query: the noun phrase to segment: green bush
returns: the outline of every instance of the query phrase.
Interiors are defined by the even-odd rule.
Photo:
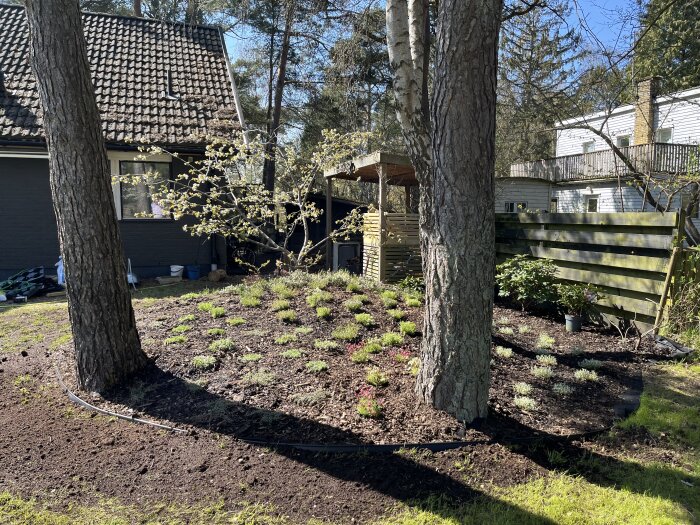
[[[314,348],[321,350],[336,350],[339,346],[337,342],[328,340],[318,340],[314,341]]]
[[[212,318],[220,318],[225,316],[225,309],[222,307],[214,307],[209,310],[209,312]]]
[[[537,355],[536,358],[537,362],[541,365],[548,366],[552,367],[557,365],[557,360],[555,356],[551,355]]]
[[[197,308],[199,311],[208,312],[214,307],[212,303],[210,302],[202,302],[197,305]]]
[[[508,297],[520,304],[523,309],[536,305],[556,300],[556,285],[555,281],[556,267],[551,261],[543,259],[533,259],[523,255],[518,255],[496,266],[496,280],[499,290],[499,296]]]
[[[377,368],[372,368],[367,374],[365,379],[367,383],[373,386],[378,387],[383,387],[388,385],[389,381],[385,374],[381,370]]]
[[[538,337],[535,347],[538,349],[543,349],[548,350],[552,348],[556,342],[554,338],[545,333],[541,333]]]
[[[518,382],[513,385],[513,389],[516,394],[524,396],[531,394],[533,387],[529,383],[523,382]]]
[[[394,332],[385,332],[381,337],[381,342],[382,346],[386,347],[399,346],[404,343],[404,338],[401,334]]]
[[[409,292],[421,294],[425,289],[425,285],[423,276],[416,276],[410,275],[403,278],[398,284],[399,287]]]
[[[382,302],[386,310],[387,309],[393,309],[398,305],[398,301],[395,299],[388,297],[382,297]]]
[[[193,328],[191,326],[183,324],[180,325],[176,326],[172,329],[173,334],[174,333],[184,333],[189,331]]]
[[[288,310],[290,307],[290,301],[285,299],[277,299],[279,300],[274,300],[271,305],[271,310],[277,312],[277,311]]]
[[[222,338],[224,339],[219,339],[214,341],[209,345],[208,349],[215,352],[218,351],[231,351],[235,349],[235,343],[231,339],[227,338]]]
[[[245,307],[249,307],[253,308],[261,306],[261,298],[253,295],[240,295],[240,301],[241,305]]]
[[[313,360],[315,361],[310,361],[306,364],[306,368],[309,372],[317,374],[328,370],[328,365],[325,361],[319,360]]]
[[[193,367],[199,370],[207,370],[211,369],[215,367],[217,362],[216,357],[212,356],[199,355],[192,358],[191,363]]]
[[[281,353],[280,355],[285,358],[290,359],[294,359],[299,358],[301,357],[303,353],[301,350],[297,349],[290,349]]]
[[[414,336],[417,332],[417,328],[415,323],[411,321],[403,321],[399,323],[399,330],[401,334],[409,336]]]
[[[297,341],[297,335],[293,333],[286,333],[288,334],[283,334],[274,339],[275,344],[282,345],[288,344],[288,343]]]
[[[526,412],[535,410],[538,406],[536,401],[530,397],[522,396],[515,396],[514,401],[514,405],[521,410]]]
[[[574,372],[574,376],[578,381],[585,382],[589,381],[593,382],[598,381],[599,378],[597,372],[593,370],[581,369]]]
[[[333,299],[332,293],[322,290],[317,290],[307,296],[306,301],[309,306],[315,309],[320,303],[329,302]]]
[[[298,293],[283,282],[279,281],[272,281],[269,286],[270,291],[275,294],[278,298],[282,300],[289,299],[293,298]]]
[[[330,308],[328,307],[317,307],[316,310],[317,317],[321,319],[326,319],[330,318],[331,314],[332,313]]]
[[[495,354],[499,357],[507,359],[512,358],[514,354],[513,349],[502,346],[496,346],[494,350]]]
[[[241,317],[233,317],[226,320],[226,323],[231,326],[237,326],[242,325],[246,323],[245,319]]]
[[[211,336],[216,336],[225,335],[226,333],[225,329],[219,328],[212,328],[207,330],[207,334]]]
[[[355,279],[349,281],[346,287],[346,291],[352,293],[361,293],[363,290],[361,285],[359,281]]]
[[[594,286],[587,284],[567,284],[559,284],[557,288],[559,297],[558,301],[565,309],[567,314],[572,315],[580,316],[585,314],[592,310],[595,303],[602,297]]]
[[[531,374],[536,378],[544,380],[548,380],[552,378],[554,374],[552,368],[547,366],[533,366],[530,370]]]
[[[382,345],[380,341],[374,340],[370,340],[362,347],[362,351],[366,352],[370,354],[375,354],[380,353],[382,349]]]
[[[360,364],[368,363],[371,360],[370,355],[367,351],[363,350],[357,350],[351,354],[351,360],[353,363]]]
[[[350,311],[353,312],[357,312],[361,310],[363,306],[363,302],[355,298],[353,298],[344,302],[344,306]]]
[[[247,363],[252,362],[256,362],[262,359],[262,354],[258,353],[246,353],[248,354],[243,354],[240,358],[241,361]]]
[[[371,398],[365,397],[361,397],[358,402],[357,409],[358,414],[363,417],[374,418],[380,417],[382,412],[382,408],[377,401]]]
[[[352,341],[356,340],[359,336],[360,328],[361,328],[358,324],[354,323],[349,323],[341,327],[335,329],[331,334],[334,339],[345,341]]]
[[[388,289],[387,290],[383,290],[380,295],[382,299],[387,299],[398,300],[399,297],[398,292]]]
[[[387,309],[387,314],[394,319],[394,320],[399,321],[405,318],[406,314],[407,313],[402,310],[398,309]]]
[[[164,342],[165,345],[181,344],[187,341],[186,337],[182,335],[175,335],[177,336],[170,337],[165,339]]]
[[[278,311],[276,315],[278,319],[286,323],[295,323],[297,320],[297,316],[296,311],[289,309]]]
[[[356,322],[363,326],[368,327],[370,327],[374,325],[374,320],[371,314],[367,313],[360,313],[355,315],[355,318]]]

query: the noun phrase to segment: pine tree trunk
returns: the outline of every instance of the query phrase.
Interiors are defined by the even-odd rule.
[[[121,381],[146,364],[147,358],[141,349],[126,278],[125,261],[111,188],[110,171],[89,69],[81,18],[77,0],[27,0],[26,5],[30,36],[32,66],[36,76],[43,113],[43,122],[49,153],[50,183],[66,277],[69,314],[75,346],[78,379],[81,387],[93,391],[103,391]]]
[[[395,73],[394,84],[398,117],[420,185],[420,213],[421,243],[426,290],[426,304],[421,351],[421,365],[415,390],[422,400],[467,422],[487,416],[495,259],[494,192],[496,76],[498,35],[502,5],[500,0],[444,0],[439,3],[434,88],[429,122],[425,120],[427,36],[425,32],[428,0],[387,0],[387,38],[390,57]]]

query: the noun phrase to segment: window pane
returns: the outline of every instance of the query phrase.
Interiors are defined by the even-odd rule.
[[[583,145],[583,153],[590,153],[595,151],[595,143],[594,141],[590,141],[588,142],[584,142]]]
[[[587,212],[594,213],[598,211],[598,198],[596,197],[589,197],[587,200]]]
[[[628,135],[625,135],[617,137],[617,147],[621,148],[625,148],[630,146],[630,136]]]
[[[656,135],[656,143],[671,143],[672,139],[672,128],[662,128],[657,130]]]
[[[122,219],[139,218],[154,218],[158,219],[167,218],[162,209],[152,198],[153,194],[163,190],[170,180],[170,163],[143,162],[120,162],[120,174],[127,176],[144,176],[137,181],[121,182],[121,191]],[[149,215],[144,217],[144,213]]]

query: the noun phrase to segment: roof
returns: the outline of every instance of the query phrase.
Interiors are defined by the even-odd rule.
[[[408,186],[417,186],[418,182],[411,161],[407,156],[383,151],[378,151],[358,157],[324,172],[324,178],[332,178],[379,183],[379,167],[384,165],[387,175],[386,179],[389,185]]]
[[[206,136],[228,136],[239,126],[236,108],[235,92],[222,35],[218,28],[203,26],[190,26],[140,18],[91,13],[82,13],[91,73],[105,138],[108,144],[142,143],[175,146],[203,146]],[[0,5],[0,141],[43,142],[42,117],[36,83],[29,61],[29,35],[24,9],[18,6]],[[172,80],[172,97],[166,95],[168,70]]]

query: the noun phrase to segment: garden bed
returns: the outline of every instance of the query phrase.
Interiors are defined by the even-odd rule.
[[[527,437],[536,434],[569,435],[599,430],[612,424],[620,410],[641,388],[642,363],[656,357],[654,347],[646,342],[635,352],[634,341],[621,339],[618,335],[589,329],[579,334],[565,333],[563,324],[499,306],[494,311],[494,342],[490,404],[491,417],[477,429],[466,429],[449,415],[418,403],[413,391],[420,335],[411,333],[412,323],[419,328],[423,308],[415,295],[375,290],[367,283],[338,276],[334,278],[311,278],[252,282],[214,292],[158,301],[141,306],[137,317],[144,346],[156,365],[131,384],[96,402],[101,407],[166,422],[177,427],[213,429],[244,439],[276,442],[335,443],[409,443]],[[330,316],[320,319],[318,309],[329,308]],[[370,326],[358,324],[356,314],[370,314],[359,318]]]

